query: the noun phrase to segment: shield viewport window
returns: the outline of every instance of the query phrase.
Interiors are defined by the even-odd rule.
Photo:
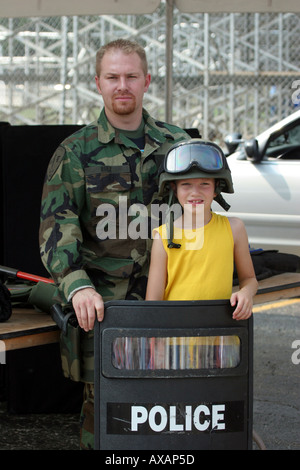
[[[112,364],[114,368],[121,370],[189,370],[212,369],[222,369],[235,368],[240,364],[241,354],[241,345],[240,338],[235,335],[224,335],[220,336],[205,336],[199,337],[195,336],[183,337],[118,337],[113,340],[112,347]]]

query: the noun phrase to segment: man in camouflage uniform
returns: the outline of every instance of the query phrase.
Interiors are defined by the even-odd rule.
[[[95,317],[102,322],[104,314],[104,302],[114,299],[142,300],[145,295],[150,254],[151,235],[149,229],[148,236],[131,239],[128,233],[124,234],[124,222],[127,229],[134,218],[135,211],[128,212],[130,208],[147,207],[149,223],[151,204],[159,204],[157,171],[164,155],[173,143],[190,138],[182,129],[153,119],[142,106],[143,96],[150,84],[145,51],[136,43],[124,40],[117,40],[98,50],[96,65],[96,84],[105,104],[98,120],[84,127],[62,142],[52,157],[48,169],[42,197],[40,236],[41,255],[43,262],[57,285],[62,305],[73,304],[80,328],[80,370],[78,379],[86,383],[86,398],[82,411],[81,448],[93,448],[93,329]],[[110,207],[115,211],[115,236],[104,236],[107,225],[107,216],[101,208]]]

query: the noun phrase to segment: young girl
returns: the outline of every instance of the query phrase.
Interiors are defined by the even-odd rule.
[[[160,177],[160,195],[168,184],[170,193],[169,206],[174,195],[183,209],[182,215],[173,222],[161,226],[154,230],[154,237],[152,249],[146,300],[205,300],[230,299],[231,306],[236,306],[232,316],[237,320],[246,319],[251,316],[254,296],[257,290],[257,283],[248,245],[248,238],[243,221],[234,217],[230,218],[211,212],[211,204],[215,198],[225,209],[229,209],[220,192],[233,192],[231,174],[226,159],[221,149],[213,143],[196,140],[192,140],[174,146],[167,154],[164,161],[164,169]],[[239,290],[232,294],[232,287],[234,263],[238,274]]]

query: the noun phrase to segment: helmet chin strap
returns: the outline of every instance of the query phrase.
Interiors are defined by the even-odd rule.
[[[223,180],[219,180],[217,185],[216,186],[216,195],[214,199],[225,211],[227,211],[229,210],[231,206],[226,202],[221,193],[224,188],[225,184]]]
[[[167,223],[166,223],[168,238],[168,248],[175,248],[179,249],[181,246],[181,244],[177,244],[173,242],[174,223],[174,215],[172,211],[171,210],[168,214]]]
[[[226,211],[228,211],[229,210],[231,206],[227,203],[221,194],[222,193],[218,193],[216,197],[213,199]]]
[[[173,242],[174,228],[174,214],[172,210],[170,210],[172,203],[174,199],[174,193],[172,188],[170,188],[169,195],[168,207],[168,211],[166,215],[166,227],[168,239],[168,248],[177,248],[177,249],[181,247],[181,244],[177,244]]]

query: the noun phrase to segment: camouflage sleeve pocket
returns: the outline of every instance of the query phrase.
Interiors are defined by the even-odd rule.
[[[86,183],[87,191],[90,193],[111,192],[115,192],[126,191],[130,190],[132,185],[131,178],[131,174],[129,165],[125,164],[126,165],[113,166],[101,165],[85,168]]]

